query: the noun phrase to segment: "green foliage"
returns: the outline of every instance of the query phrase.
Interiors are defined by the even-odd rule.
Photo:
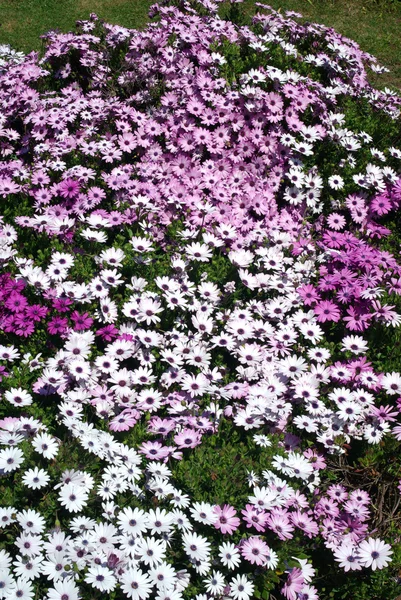
[[[277,438],[271,447],[265,448],[258,447],[253,441],[251,436],[245,436],[228,421],[223,421],[218,432],[203,440],[202,444],[189,452],[174,468],[175,478],[181,488],[199,501],[209,502],[213,504],[231,503],[237,509],[243,508],[249,495],[249,487],[247,483],[247,473],[257,468],[259,474],[269,467],[272,456],[277,453]]]

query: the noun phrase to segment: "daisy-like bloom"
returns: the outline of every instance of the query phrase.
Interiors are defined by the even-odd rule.
[[[90,540],[96,548],[105,552],[113,550],[114,546],[117,542],[117,529],[112,524],[106,523],[98,523],[89,534],[89,538]]]
[[[59,581],[54,582],[54,587],[49,589],[46,596],[47,600],[77,600],[80,598],[80,594],[79,589],[71,579],[64,579]]]
[[[55,581],[63,579],[67,577],[70,566],[70,560],[66,558],[65,552],[59,551],[53,551],[42,564],[42,574],[50,580]]]
[[[10,554],[6,551],[2,549],[1,551],[0,549],[0,571],[8,570],[10,568],[11,564],[11,558]]]
[[[22,481],[24,485],[31,489],[39,489],[47,485],[50,479],[50,477],[45,470],[35,467],[35,468],[27,470],[22,477]]]
[[[333,302],[329,301],[321,301],[314,307],[314,311],[317,317],[317,321],[320,322],[332,321],[337,322],[340,320],[340,312],[337,306]]]
[[[1,360],[5,360],[11,362],[20,357],[20,354],[17,349],[13,346],[12,345],[8,346],[0,345],[0,358]]]
[[[24,461],[23,452],[18,448],[14,448],[10,447],[0,451],[0,469],[5,473],[9,473],[19,468]]]
[[[118,269],[105,269],[100,272],[100,277],[103,282],[108,286],[112,288],[114,287],[118,287],[124,281],[121,275],[117,270]]]
[[[68,483],[70,484],[63,485],[59,493],[59,501],[68,511],[73,512],[80,512],[86,504],[88,500],[88,493],[84,487],[76,485],[73,483]]]
[[[164,561],[166,550],[166,542],[163,540],[158,540],[153,537],[146,538],[142,538],[138,541],[137,550],[136,548],[137,553],[140,557],[140,560],[145,564],[154,567]]]
[[[224,543],[219,546],[219,556],[222,564],[232,570],[232,569],[236,568],[240,564],[241,560],[240,554],[238,548],[234,544],[230,543]]]
[[[214,524],[215,528],[220,530],[223,534],[227,533],[230,535],[239,527],[240,523],[240,519],[234,515],[238,514],[235,509],[229,505],[224,505],[222,509],[219,505],[214,507],[214,511],[217,516],[217,520]]]
[[[17,510],[12,507],[3,507],[1,508],[0,509],[0,524],[1,528],[3,528],[16,521],[16,514]]]
[[[45,529],[45,520],[39,513],[34,510],[27,509],[22,511],[17,514],[17,520],[21,527],[27,532],[34,534],[41,534]]]
[[[277,566],[278,562],[277,556],[260,537],[251,537],[242,544],[241,549],[241,553],[251,564],[264,565],[268,566],[270,568],[274,568]]]
[[[316,588],[312,586],[307,585],[303,585],[303,586],[299,594],[299,599],[306,600],[319,600],[318,592]]]
[[[248,499],[250,503],[254,505],[260,509],[270,509],[274,506],[277,505],[276,501],[278,494],[278,492],[270,487],[261,487],[255,486],[253,490],[254,496],[250,496]]]
[[[89,363],[83,360],[79,359],[71,361],[68,365],[68,371],[75,379],[83,381],[83,380],[87,380],[91,373],[91,369]]]
[[[250,504],[246,504],[245,509],[241,511],[243,519],[246,523],[247,528],[255,528],[259,532],[265,531],[266,526],[268,518],[268,514],[264,511],[259,509],[255,506]]]
[[[6,598],[10,594],[16,589],[16,583],[12,575],[8,569],[0,569],[0,598]]]
[[[30,580],[35,579],[40,576],[42,567],[43,557],[42,555],[26,558],[18,555],[16,559],[13,564],[14,568],[14,572],[17,577],[21,577]]]
[[[85,576],[85,581],[94,587],[102,592],[109,592],[113,590],[117,584],[117,580],[114,576],[112,571],[106,567],[96,565],[89,568],[87,573]]]
[[[195,242],[185,248],[186,253],[190,260],[194,260],[202,262],[208,262],[212,255],[212,251],[207,245]]]
[[[271,442],[267,436],[266,435],[256,434],[253,437],[254,442],[259,446],[264,447],[269,447],[271,446]]]
[[[149,510],[147,517],[147,526],[150,530],[152,534],[159,534],[164,532],[168,532],[172,529],[172,525],[174,520],[173,516],[163,509],[157,508],[154,510]]]
[[[361,543],[358,549],[358,554],[359,554],[361,563],[366,567],[371,567],[372,570],[381,569],[387,566],[391,560],[390,556],[393,552],[389,544],[384,543],[382,540],[373,538],[368,538]]]
[[[183,600],[183,597],[181,591],[177,589],[169,588],[165,588],[163,587],[158,590],[156,597],[155,595],[155,600]]]
[[[192,429],[185,429],[174,436],[174,443],[180,448],[194,448],[200,444],[202,437],[200,433]]]
[[[292,532],[294,531],[294,527],[290,523],[286,513],[278,509],[277,512],[271,511],[267,518],[267,527],[276,533],[281,540],[291,539],[293,537]]]
[[[357,420],[362,411],[360,406],[354,402],[349,400],[346,400],[340,404],[337,411],[336,411],[340,418],[345,421],[353,421]]]
[[[37,556],[41,554],[42,547],[43,543],[42,539],[36,535],[32,535],[28,533],[23,533],[16,538],[15,544],[19,551],[24,555],[29,557],[33,556]]]
[[[11,390],[5,392],[5,396],[6,400],[12,404],[13,406],[20,407],[31,405],[33,400],[32,396],[27,392],[21,388],[11,388]]]
[[[184,550],[191,559],[196,560],[203,561],[208,560],[210,549],[210,542],[208,542],[206,538],[191,532],[185,532],[182,536]]]
[[[135,237],[130,240],[130,244],[132,245],[134,252],[142,253],[146,252],[153,251],[152,242],[146,238],[140,237]]]
[[[229,584],[230,588],[229,596],[237,600],[248,600],[252,595],[254,591],[254,584],[244,575],[238,575],[232,579]]]
[[[304,584],[304,579],[303,574],[301,569],[297,568],[292,568],[289,573],[286,582],[284,586],[281,590],[282,594],[289,600],[297,600]]]
[[[145,297],[141,299],[138,308],[138,314],[136,318],[139,322],[145,321],[147,325],[160,322],[160,317],[157,315],[163,311],[163,307],[162,309],[161,304],[158,300],[151,298]]]
[[[330,177],[329,177],[328,181],[329,185],[331,188],[336,190],[341,189],[344,187],[344,180],[338,175],[334,175]]]
[[[135,569],[129,569],[122,574],[121,579],[121,589],[125,595],[133,600],[146,600],[150,595],[153,585],[152,581],[148,575],[144,573],[136,567]]]
[[[80,533],[92,530],[96,525],[96,521],[87,517],[79,516],[71,520],[70,525],[71,530],[75,533]]]
[[[68,178],[58,184],[58,191],[60,195],[64,198],[74,198],[78,195],[80,188],[79,183],[72,179]]]
[[[358,550],[358,548],[349,543],[345,543],[342,545],[334,549],[334,557],[337,562],[339,562],[339,566],[343,568],[347,572],[350,570],[361,570],[362,568],[360,557]]]
[[[313,578],[314,577],[316,572],[314,568],[308,563],[307,559],[300,559],[296,557],[291,557],[295,560],[298,561],[301,567],[302,574],[305,582],[310,582]]]
[[[32,441],[32,446],[36,451],[44,456],[44,458],[51,459],[57,455],[59,447],[57,441],[51,436],[45,433],[37,434]]]
[[[388,394],[392,395],[396,394],[401,395],[401,374],[393,372],[383,376],[381,380],[381,384]]]
[[[202,581],[205,583],[206,591],[212,595],[212,596],[216,596],[222,594],[226,584],[223,575],[218,571],[213,571],[212,575]]]
[[[15,587],[6,596],[7,600],[30,600],[34,599],[35,591],[32,583],[23,578],[18,578],[15,583]]]
[[[210,384],[209,380],[201,373],[197,375],[185,375],[182,380],[181,385],[182,390],[187,391],[191,396],[191,397],[203,395],[206,391]]]
[[[176,572],[172,566],[165,562],[161,562],[159,565],[149,571],[149,576],[153,584],[159,589],[169,589],[173,588],[177,580]]]
[[[214,508],[211,504],[203,502],[198,503],[194,502],[190,508],[190,512],[193,519],[199,522],[204,524],[211,525],[215,523],[219,516],[215,513]]]
[[[145,532],[147,528],[147,517],[146,513],[142,510],[135,507],[134,509],[127,507],[120,511],[117,517],[117,521],[120,528],[124,533],[137,536]]]
[[[349,351],[357,355],[361,354],[365,354],[368,349],[368,344],[361,336],[350,335],[343,338],[342,343],[342,349],[345,351]]]

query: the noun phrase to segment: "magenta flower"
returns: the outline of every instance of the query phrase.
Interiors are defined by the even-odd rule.
[[[73,303],[71,299],[69,298],[58,298],[53,300],[52,305],[53,303],[53,307],[56,311],[61,313],[68,312],[69,308]]]
[[[24,316],[17,316],[15,319],[15,333],[20,336],[25,337],[29,337],[34,331],[35,327],[34,323],[31,319]]]
[[[369,326],[369,322],[372,318],[373,315],[369,313],[361,311],[353,307],[347,309],[347,316],[342,319],[346,322],[347,328],[353,331],[361,331],[365,330]]]
[[[68,326],[68,322],[67,318],[59,317],[55,317],[49,321],[47,327],[48,330],[50,334],[54,335],[61,334],[65,332]]]
[[[299,295],[302,299],[305,305],[308,306],[322,300],[321,297],[313,285],[309,284],[305,284],[297,290]]]
[[[34,321],[39,321],[46,316],[48,310],[46,307],[36,304],[28,307],[27,307],[25,312],[26,316]]]
[[[340,320],[340,312],[337,306],[333,302],[329,301],[321,301],[314,307],[314,311],[317,316],[317,321],[320,322],[332,321],[336,322]]]
[[[74,311],[70,316],[72,317],[71,318],[74,322],[74,330],[77,331],[82,331],[90,328],[93,322],[93,319],[86,312],[82,314],[81,314],[76,311]]]
[[[78,182],[72,179],[68,178],[58,184],[58,190],[60,195],[64,198],[75,198],[78,194],[80,190],[80,186]]]
[[[229,505],[224,505],[222,509],[220,506],[214,506],[213,511],[217,514],[218,518],[214,525],[216,529],[220,529],[223,534],[227,533],[231,535],[240,525],[240,519],[234,515],[238,514],[234,508]]]
[[[10,294],[12,292],[20,292],[25,288],[26,284],[24,280],[17,280],[13,279],[8,275],[10,274],[5,274],[4,279],[2,278],[1,282],[1,286],[3,286],[2,292],[6,294]]]
[[[105,341],[109,342],[116,338],[118,335],[118,329],[113,325],[111,324],[97,330],[95,335],[99,336]]]
[[[5,302],[5,306],[10,310],[15,313],[19,313],[23,311],[27,307],[28,303],[27,299],[22,295],[17,292],[12,292],[8,298]]]

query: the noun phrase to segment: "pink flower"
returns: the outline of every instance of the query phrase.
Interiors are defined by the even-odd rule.
[[[246,504],[245,510],[240,511],[244,515],[243,519],[247,524],[247,528],[253,527],[258,531],[262,533],[265,529],[267,517],[267,513],[262,510],[258,510],[256,506],[250,504]]]
[[[242,544],[240,551],[244,558],[252,564],[265,565],[270,554],[270,550],[266,543],[261,539],[257,537],[251,537]]]
[[[201,434],[191,429],[188,428],[181,431],[181,432],[174,436],[174,441],[179,448],[193,448],[200,444],[202,438]]]
[[[218,516],[218,518],[215,524],[215,528],[220,530],[223,534],[227,533],[231,535],[238,527],[240,524],[240,519],[234,516],[238,513],[234,508],[229,505],[224,505],[222,509],[220,506],[215,506],[213,509]]]
[[[75,311],[71,314],[71,318],[74,322],[74,330],[76,331],[80,331],[85,330],[90,328],[93,322],[93,319],[86,312],[82,314],[81,314],[76,311]]]
[[[28,303],[27,299],[22,295],[17,292],[12,292],[9,297],[5,302],[6,307],[13,312],[18,313],[24,311]]]
[[[109,342],[116,338],[118,335],[118,329],[113,325],[111,324],[97,330],[95,335],[100,336],[101,336],[103,340]]]
[[[305,306],[309,306],[314,303],[321,300],[320,295],[312,284],[306,284],[297,289],[299,295],[302,299],[305,305]]]
[[[138,411],[133,411],[129,410],[125,410],[113,419],[111,420],[109,425],[109,429],[113,431],[126,431],[133,427],[136,423],[139,417]]]
[[[165,458],[169,456],[170,452],[168,448],[163,446],[160,442],[154,441],[149,441],[142,444],[139,449],[140,453],[145,455],[149,459],[156,460],[160,460]]]
[[[80,186],[78,182],[72,179],[68,178],[58,184],[58,191],[60,195],[64,198],[75,198],[78,194],[80,190]]]
[[[289,600],[296,600],[298,597],[298,593],[302,590],[304,583],[304,578],[301,569],[297,568],[292,568],[289,574],[286,582],[284,586],[281,591],[285,597]]]
[[[49,321],[47,328],[50,334],[55,335],[65,332],[68,326],[68,322],[67,318],[59,317],[55,317]]]
[[[340,320],[340,313],[338,308],[333,302],[329,301],[321,301],[318,305],[314,307],[314,311],[317,316],[317,321],[320,322],[332,321],[336,322]]]

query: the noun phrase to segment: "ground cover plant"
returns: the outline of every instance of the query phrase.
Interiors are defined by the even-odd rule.
[[[144,600],[264,599],[393,598],[398,594],[401,547],[400,500],[401,382],[399,348],[401,276],[398,217],[401,201],[400,97],[391,91],[371,88],[367,73],[386,70],[354,42],[321,25],[302,22],[297,12],[282,14],[259,2],[251,24],[245,25],[237,2],[223,7],[207,0],[153,5],[151,22],[143,32],[105,23],[94,14],[77,24],[76,33],[46,33],[44,55],[4,52],[0,76],[1,118],[0,195],[3,201],[0,233],[1,287],[0,522],[0,598],[67,600],[101,598]]]

